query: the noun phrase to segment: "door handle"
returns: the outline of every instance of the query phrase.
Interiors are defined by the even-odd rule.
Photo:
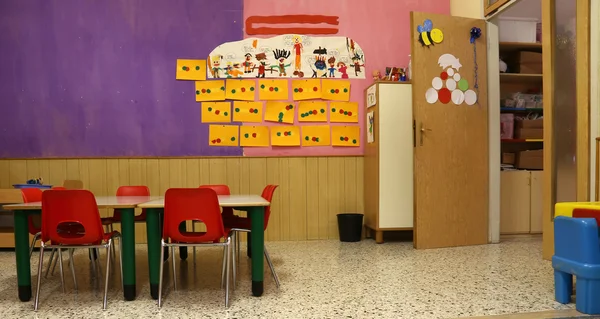
[[[420,146],[423,146],[424,139],[423,138],[425,132],[428,131],[432,131],[431,129],[425,128],[422,122],[421,122],[420,126],[420,130],[421,134],[420,135]]]

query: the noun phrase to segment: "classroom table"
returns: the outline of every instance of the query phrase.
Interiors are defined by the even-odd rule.
[[[270,202],[258,195],[219,195],[218,198],[220,207],[230,207],[239,210],[247,211],[248,215],[251,219],[251,257],[252,291],[253,295],[258,297],[263,294],[263,285],[264,263],[263,259],[264,249],[264,219],[265,207],[269,206]],[[160,261],[161,237],[161,215],[164,209],[164,199],[159,199],[139,204],[138,208],[145,208],[147,213],[147,231],[149,270],[151,293],[152,299],[158,299],[159,273]]]
[[[125,300],[134,300],[136,296],[135,242],[135,225],[134,220],[135,208],[142,203],[159,199],[159,196],[96,196],[96,201],[98,208],[120,209],[121,213],[121,229],[123,272],[123,292]],[[31,271],[29,250],[28,216],[32,214],[40,214],[42,207],[41,202],[26,203],[9,205],[2,206],[4,209],[14,211],[15,247],[19,299],[24,302],[31,300]]]

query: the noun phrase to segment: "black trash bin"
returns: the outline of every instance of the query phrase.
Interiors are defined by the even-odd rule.
[[[362,227],[363,223],[363,214],[353,213],[342,213],[337,215],[339,235],[340,241],[345,242],[357,242],[361,240]]]

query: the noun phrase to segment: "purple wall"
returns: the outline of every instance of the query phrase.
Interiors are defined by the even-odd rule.
[[[177,58],[205,58],[214,47],[224,42],[240,40],[243,36],[243,0],[232,0],[9,0],[0,2],[0,157],[66,157],[111,156],[191,156],[242,155],[242,148],[208,147],[208,125],[200,123],[200,105],[195,102],[193,81],[175,81],[175,64]]]

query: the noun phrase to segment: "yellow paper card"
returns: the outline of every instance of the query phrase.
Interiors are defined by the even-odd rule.
[[[271,146],[300,146],[300,131],[298,126],[270,126]]]
[[[197,102],[208,101],[221,101],[225,100],[225,84],[223,80],[212,80],[208,81],[195,81],[195,93]]]
[[[226,99],[236,100],[255,101],[255,90],[256,82],[253,80],[246,80],[226,79]]]
[[[209,146],[238,146],[238,132],[239,134],[238,126],[234,125],[209,125]]]
[[[330,102],[330,122],[353,123],[358,123],[358,102]]]
[[[293,100],[298,100],[317,99],[321,98],[321,83],[320,79],[307,79],[303,80],[297,79],[292,81],[292,90]]]
[[[327,122],[327,102],[321,101],[300,101],[298,105],[298,112],[299,116],[298,121],[301,122]]]
[[[231,123],[231,106],[230,102],[203,102],[201,106],[201,123]]]
[[[323,79],[322,84],[322,99],[328,100],[341,101],[349,101],[350,97],[350,81],[346,80],[337,80]]]
[[[294,111],[295,107],[293,102],[267,101],[264,120],[267,121],[283,123],[293,124],[295,112]]]
[[[257,147],[269,147],[269,130],[267,126],[247,126],[243,125],[245,126],[240,126],[240,146]]]
[[[302,146],[326,146],[331,145],[330,134],[330,125],[315,125],[313,126],[302,126]]]
[[[357,126],[331,126],[331,138],[333,146],[348,146],[355,147],[360,146],[360,128]]]
[[[263,102],[259,101],[255,101],[251,102],[247,101],[233,101],[233,122],[262,122],[263,112]]]
[[[287,80],[259,80],[258,84],[259,98],[261,100],[288,100],[288,84]]]
[[[177,58],[176,66],[177,64],[176,77],[177,80],[193,80],[202,81],[206,80],[206,68],[207,64],[205,60],[178,59]]]

